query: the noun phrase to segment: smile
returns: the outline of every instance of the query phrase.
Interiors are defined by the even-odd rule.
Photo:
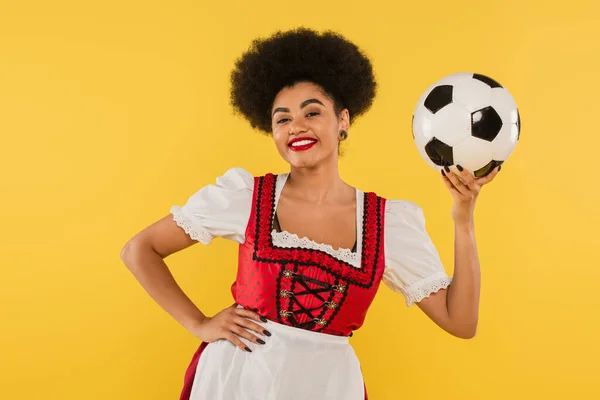
[[[302,151],[307,150],[314,146],[317,142],[317,140],[313,139],[304,138],[300,138],[293,141],[288,145],[291,150],[296,151]]]

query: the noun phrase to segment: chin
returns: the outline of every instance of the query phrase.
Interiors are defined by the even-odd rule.
[[[309,169],[317,167],[327,162],[328,156],[325,154],[317,152],[312,153],[308,152],[305,153],[301,152],[298,153],[290,151],[285,155],[284,159],[289,163],[291,167],[296,168],[302,168]]]
[[[288,162],[292,167],[297,168],[312,168],[318,165],[319,163],[313,160],[307,160],[289,159]]]

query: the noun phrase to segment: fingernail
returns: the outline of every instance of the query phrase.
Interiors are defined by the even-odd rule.
[[[457,169],[462,172],[463,171],[463,167],[462,166],[457,164]]]
[[[498,167],[498,173],[501,169],[501,166]]]
[[[268,330],[264,330],[263,333],[268,336],[271,336],[271,334]]]
[[[441,173],[443,176],[446,176],[444,171],[442,168]]]
[[[265,317],[261,316],[260,318],[262,322],[266,323],[267,321],[267,319]]]
[[[249,347],[245,347],[245,350],[248,352],[252,352],[252,351]]]
[[[267,343],[261,339],[257,339],[257,342],[263,345]]]
[[[446,172],[450,172],[450,168],[449,170],[448,166],[445,165],[444,168]]]

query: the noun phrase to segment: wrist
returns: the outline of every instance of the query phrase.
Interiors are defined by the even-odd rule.
[[[452,218],[456,227],[465,228],[473,226],[474,222],[474,212],[473,207],[466,207],[455,204],[452,211]]]
[[[184,324],[186,329],[191,332],[197,332],[202,326],[209,318],[204,315],[200,313],[200,315],[197,315],[192,318],[191,318]]]
[[[471,218],[459,219],[455,219],[454,222],[455,230],[457,231],[472,232],[474,229],[474,220],[471,216]]]

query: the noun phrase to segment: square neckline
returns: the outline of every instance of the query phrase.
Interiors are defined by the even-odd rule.
[[[355,208],[356,248],[355,252],[350,249],[344,247],[334,248],[332,245],[315,241],[305,236],[301,238],[296,234],[282,229],[278,232],[274,227],[274,220],[277,212],[280,196],[290,174],[276,174],[275,197],[273,207],[273,212],[269,227],[274,246],[280,247],[274,243],[275,239],[281,239],[285,237],[286,247],[290,246],[292,242],[296,248],[311,249],[326,253],[342,262],[346,262],[359,270],[362,265],[362,245],[365,233],[363,224],[364,212],[364,193],[355,187],[355,200],[356,204]]]

